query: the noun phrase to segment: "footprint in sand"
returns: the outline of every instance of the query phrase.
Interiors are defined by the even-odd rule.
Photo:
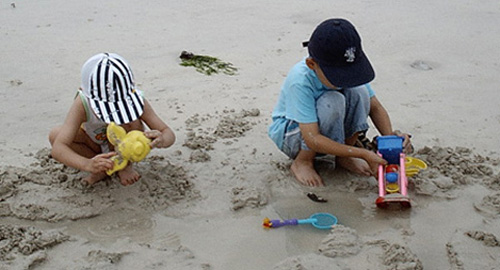
[[[474,206],[480,213],[489,217],[496,217],[500,216],[500,192],[498,192],[490,195],[484,196],[481,202],[474,203]]]
[[[500,249],[497,238],[491,233],[480,230],[473,230],[465,231],[457,230],[446,245],[446,249],[451,268],[449,269],[498,269],[500,258]]]
[[[432,70],[433,68],[426,62],[422,60],[417,60],[410,64],[410,68],[411,67],[415,69],[425,71]]]
[[[151,218],[132,209],[121,209],[108,214],[100,216],[94,219],[92,223],[89,224],[88,231],[90,234],[98,239],[117,239],[125,237],[129,237],[133,239],[139,238],[142,239],[149,236],[147,232],[152,232],[156,224]]]

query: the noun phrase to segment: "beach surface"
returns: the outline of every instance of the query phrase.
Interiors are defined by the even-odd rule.
[[[497,1],[334,1],[157,1],[53,1],[1,1],[0,6],[0,194],[0,269],[201,269],[205,270],[304,269],[500,269],[500,96],[498,92],[500,7]],[[378,209],[375,205],[378,188],[375,178],[359,177],[336,167],[330,158],[318,160],[317,168],[327,184],[321,188],[308,188],[297,184],[289,170],[291,161],[277,149],[267,135],[271,113],[288,70],[308,54],[302,46],[319,22],[332,17],[346,18],[354,24],[362,37],[363,47],[377,74],[371,86],[390,114],[394,128],[410,133],[416,150],[411,156],[426,161],[428,169],[409,179],[409,195],[412,201],[412,209]],[[158,114],[176,132],[177,142],[169,149],[153,149],[148,158],[135,165],[143,178],[132,186],[123,187],[114,176],[87,188],[79,181],[87,174],[62,165],[50,157],[49,130],[63,122],[81,81],[80,68],[89,57],[100,52],[116,52],[129,61],[139,87]],[[265,229],[262,225],[264,218],[277,219],[306,218],[317,212],[328,212],[339,218],[332,230],[319,230],[310,225]],[[189,66],[181,66],[181,51],[215,57],[237,68],[235,74],[217,73],[206,75]],[[326,199],[325,203],[314,202],[305,195],[310,191]],[[368,134],[370,138],[377,135],[372,126]]]

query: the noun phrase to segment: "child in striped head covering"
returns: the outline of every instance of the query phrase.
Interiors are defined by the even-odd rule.
[[[151,129],[143,133],[152,140],[151,147],[166,148],[172,145],[175,140],[175,135],[165,122],[158,117],[151,105],[143,96],[142,91],[136,89],[132,72],[126,60],[117,54],[111,53],[99,53],[86,61],[82,68],[82,83],[79,91],[62,126],[58,126],[52,129],[49,135],[49,140],[52,146],[52,157],[68,166],[92,173],[84,180],[87,184],[92,184],[106,177],[106,171],[113,168],[113,162],[110,158],[117,153],[109,151],[109,143],[106,137],[106,128],[109,123],[113,122],[123,127],[126,131],[137,130],[144,131],[144,124]],[[140,177],[130,163],[125,169],[118,172],[119,179],[123,185],[129,185],[135,183]]]

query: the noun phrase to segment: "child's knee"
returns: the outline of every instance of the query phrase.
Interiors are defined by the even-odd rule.
[[[339,120],[343,120],[345,114],[346,102],[344,95],[337,91],[328,91],[321,96],[318,100],[316,105],[317,107],[317,114],[320,122],[329,122]]]
[[[55,126],[57,127],[52,128],[50,132],[49,133],[49,134],[48,138],[51,145],[53,145],[57,136],[59,133],[61,127],[59,126]]]
[[[360,86],[360,87],[351,88],[346,90],[346,98],[348,103],[355,104],[369,104],[370,100],[370,98],[369,93],[364,86]]]
[[[345,110],[346,100],[343,94],[342,94],[338,91],[329,91],[327,92],[326,92],[318,98],[316,105],[318,111],[329,111],[338,110],[342,111]]]

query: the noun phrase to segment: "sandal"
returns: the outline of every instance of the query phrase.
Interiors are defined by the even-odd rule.
[[[363,131],[359,132],[358,137],[354,145],[356,147],[362,148],[375,152],[377,151],[377,145],[376,140],[377,136],[375,136],[371,142],[366,136],[367,129]]]

